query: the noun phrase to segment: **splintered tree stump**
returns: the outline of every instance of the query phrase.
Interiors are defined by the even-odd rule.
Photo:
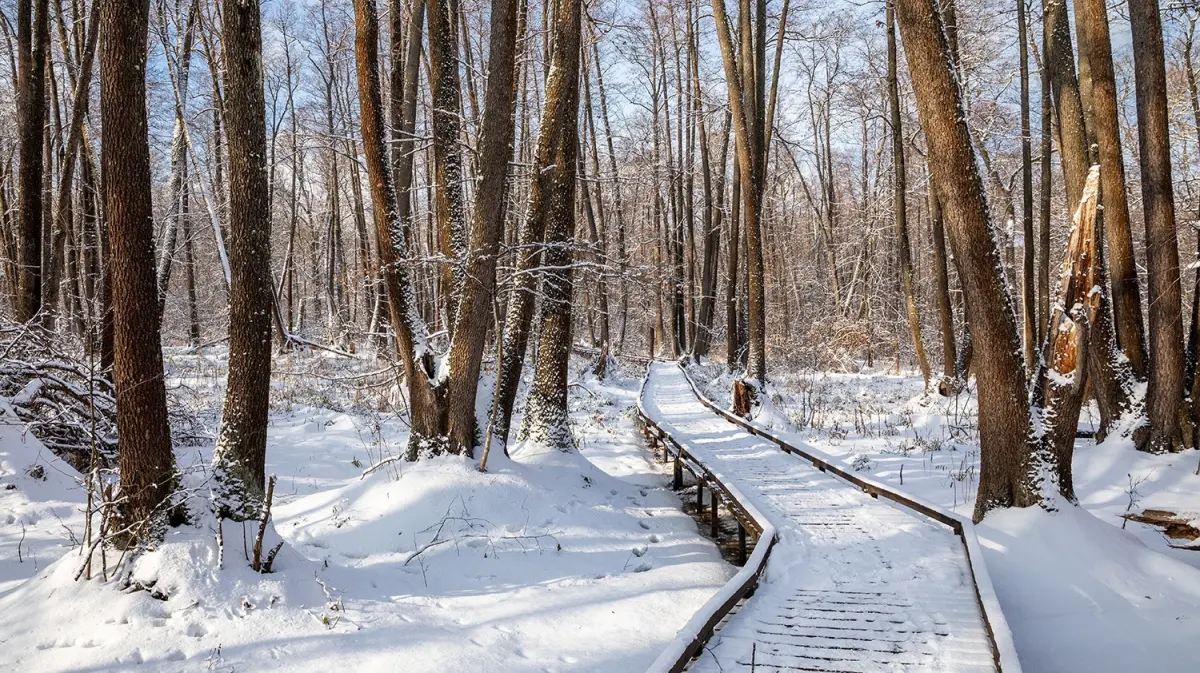
[[[734,414],[743,417],[748,416],[756,398],[756,389],[753,385],[741,380],[735,380],[733,384],[733,392],[732,405]]]

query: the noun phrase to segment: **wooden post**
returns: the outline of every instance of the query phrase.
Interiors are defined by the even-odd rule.
[[[673,490],[679,491],[682,487],[682,466],[679,454],[676,454],[674,461],[674,473]]]
[[[719,504],[719,492],[715,489],[710,489],[711,510],[710,529],[711,538],[717,539],[719,535],[719,522],[718,518]]]
[[[696,500],[698,516],[703,514],[704,509],[703,494],[703,487],[704,483],[702,478],[697,480],[697,487]]]
[[[738,525],[738,539],[739,561],[743,566],[747,560],[747,540],[746,529],[739,520]]]

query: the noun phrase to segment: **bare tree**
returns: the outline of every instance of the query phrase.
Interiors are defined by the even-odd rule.
[[[263,86],[261,19],[259,5],[255,0],[242,0],[226,3],[222,15],[222,48],[226,87],[225,119],[228,136],[231,288],[230,293],[230,340],[228,377],[222,421],[213,460],[215,480],[214,499],[219,515],[239,520],[257,517],[264,497],[267,418],[270,393],[273,284],[268,262],[271,257],[265,114]]]
[[[1150,423],[1150,434],[1145,447],[1152,452],[1175,450],[1181,445],[1180,413],[1183,397],[1183,341],[1179,263],[1167,104],[1167,93],[1161,20],[1157,0],[1130,0],[1129,5],[1135,67],[1135,85],[1144,218],[1145,222],[1149,297],[1149,339],[1150,351],[1149,384],[1145,399]]]
[[[574,447],[567,416],[567,368],[571,345],[572,255],[570,240],[575,228],[575,200],[578,153],[578,127],[581,0],[559,0],[557,7],[550,77],[547,81],[547,96],[539,149],[545,147],[548,151],[537,164],[548,168],[536,179],[544,181],[546,217],[543,262],[541,320],[533,379],[526,405],[521,437],[563,449]]]
[[[120,484],[119,509],[119,543],[129,546],[157,541],[163,536],[168,500],[175,486],[174,460],[167,413],[153,249],[153,222],[145,76],[149,14],[149,0],[103,1],[100,20],[101,124],[108,137],[123,139],[101,146],[107,221],[111,243],[110,267],[112,291],[114,338],[114,377],[116,386]]]
[[[18,58],[17,79],[19,151],[18,227],[20,232],[18,298],[15,307],[16,318],[23,322],[33,319],[41,309],[42,294],[43,214],[43,186],[46,103],[46,64],[49,47],[48,14],[48,0],[20,0],[18,4],[17,47]]]
[[[897,72],[897,49],[894,16],[894,5],[889,1],[886,12],[888,67],[888,91],[891,131],[894,181],[893,199],[893,211],[897,240],[900,281],[905,303],[905,310],[916,355],[926,388],[930,381],[930,367],[921,335],[921,326],[913,279],[914,275],[909,238],[906,196],[907,185],[905,153],[905,145],[901,123],[899,92]]]
[[[479,151],[480,183],[476,191],[469,245],[454,334],[449,349],[448,429],[451,445],[469,454],[478,442],[475,409],[481,363],[495,300],[496,268],[500,242],[503,238],[509,191],[509,172],[514,132],[517,27],[522,23],[517,0],[494,0],[492,7],[489,69]]]
[[[977,521],[993,508],[1034,505],[1042,501],[1044,485],[1038,483],[1040,469],[1055,460],[1037,441],[1025,389],[1025,377],[1014,309],[999,271],[1001,259],[990,229],[988,206],[962,109],[960,88],[953,72],[941,16],[932,0],[896,0],[896,14],[915,91],[921,123],[929,145],[930,165],[945,213],[951,245],[957,259],[975,341],[973,365],[978,383],[981,473],[974,517]]]

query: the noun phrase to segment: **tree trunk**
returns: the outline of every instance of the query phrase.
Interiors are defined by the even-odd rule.
[[[962,109],[961,96],[938,12],[932,0],[897,0],[896,11],[917,100],[920,120],[929,144],[929,158],[959,269],[976,345],[973,365],[978,383],[981,474],[974,518],[979,521],[991,509],[1012,506],[1031,506],[1043,499],[1035,478],[1042,465],[1054,460],[1034,441],[1014,309],[1000,273],[1000,256],[992,236],[985,194]]]
[[[480,132],[479,164],[481,175],[473,211],[470,246],[466,261],[465,283],[462,288],[455,328],[449,351],[448,432],[452,450],[470,453],[478,442],[475,406],[481,363],[488,331],[491,326],[495,293],[497,257],[507,215],[508,167],[511,159],[514,131],[517,27],[519,20],[518,0],[494,0],[491,13],[491,33],[489,51],[489,74],[485,96],[485,111]]]
[[[1149,296],[1154,298],[1149,307],[1150,367],[1146,402],[1151,430],[1144,448],[1153,452],[1175,450],[1181,446],[1180,416],[1183,371],[1181,299],[1178,248],[1171,162],[1170,133],[1167,111],[1167,92],[1161,19],[1157,0],[1130,0],[1129,5],[1134,61],[1139,146],[1146,239]]]
[[[431,120],[436,192],[436,209],[441,238],[442,253],[447,257],[442,267],[443,299],[445,303],[448,333],[453,337],[459,299],[465,279],[464,266],[468,239],[463,188],[465,177],[460,146],[462,132],[460,80],[456,14],[452,0],[433,0],[429,10],[429,57],[431,73]]]
[[[571,255],[566,241],[574,229],[574,197],[578,135],[576,119],[578,111],[579,0],[562,0],[554,30],[551,77],[548,81],[526,217],[520,232],[518,257],[504,330],[499,377],[499,415],[496,420],[497,435],[507,441],[518,384],[528,344],[536,283],[535,269],[541,264],[554,270],[543,274],[542,321],[538,344],[538,360],[521,435],[556,446],[574,446],[565,422],[566,361],[570,348]]]
[[[1135,373],[1143,378],[1146,374],[1145,345],[1139,285],[1136,269],[1127,200],[1124,161],[1120,138],[1119,111],[1113,66],[1106,4],[1105,0],[1077,0],[1075,13],[1081,56],[1085,54],[1090,73],[1091,89],[1090,102],[1092,130],[1099,150],[1104,208],[1104,227],[1114,312],[1116,339]]]
[[[1049,70],[1051,89],[1056,108],[1055,116],[1058,121],[1060,158],[1065,179],[1067,202],[1072,208],[1081,202],[1083,187],[1090,164],[1084,116],[1076,74],[1066,0],[1045,0],[1045,42],[1045,67]]]
[[[726,76],[732,117],[737,141],[746,235],[748,286],[748,357],[746,377],[760,386],[766,382],[765,335],[765,293],[761,233],[759,214],[762,203],[764,168],[759,142],[763,139],[762,95],[763,87],[759,75],[765,64],[760,62],[758,68],[752,68],[746,59],[747,51],[746,44],[750,40],[748,0],[742,2],[742,70],[739,74],[723,0],[713,0],[713,8]],[[749,69],[755,77],[747,83],[745,74]],[[765,24],[765,15],[758,18]],[[759,11],[764,14],[761,0]]]
[[[907,186],[903,136],[901,124],[897,70],[897,51],[893,4],[889,2],[886,11],[888,67],[888,86],[894,177],[893,212],[897,238],[900,278],[910,332],[919,366],[924,380],[925,388],[929,388],[931,371],[921,335],[921,326],[914,286],[914,277],[907,221],[906,192]]]
[[[262,44],[260,12],[258,2],[227,2],[222,11],[222,45],[226,92],[226,123],[228,131],[231,287],[230,292],[230,339],[228,377],[221,426],[213,459],[215,507],[219,515],[241,521],[259,517],[264,495],[267,422],[270,395],[273,282],[270,273],[270,218],[266,158],[265,104],[262,83]]]
[[[145,87],[149,0],[104,1],[101,10],[101,123],[106,137],[123,139],[101,146],[107,219],[111,243],[110,268],[113,315],[114,352],[120,483],[117,530],[126,529],[116,542],[126,548],[163,539],[168,501],[174,489],[176,479],[166,401],[153,250],[153,219]]]
[[[41,310],[42,292],[42,274],[43,190],[47,53],[49,49],[48,0],[18,0],[18,41],[17,123],[19,151],[18,223],[20,234],[19,274],[18,278],[19,292],[15,315],[19,322],[31,321]]]
[[[546,86],[546,112],[541,132],[546,142],[538,141],[550,151],[536,165],[549,168],[539,171],[539,181],[543,181],[548,209],[546,216],[542,306],[537,357],[520,438],[564,450],[575,446],[568,422],[567,401],[567,368],[571,345],[572,253],[569,243],[574,230],[578,137],[580,34],[581,0],[560,0],[557,7],[551,73]]]
[[[190,4],[184,26],[180,28],[178,43],[174,49],[174,67],[172,76],[174,105],[174,126],[170,156],[171,170],[168,191],[170,201],[167,207],[167,215],[156,275],[159,295],[159,311],[162,312],[169,287],[172,269],[177,246],[183,195],[188,179],[188,148],[186,126],[187,99],[195,19],[199,4],[194,0]],[[168,46],[164,36],[164,50]]]
[[[362,138],[370,186],[378,248],[391,322],[409,393],[411,429],[407,458],[414,461],[422,452],[437,453],[444,448],[445,411],[443,382],[435,379],[433,352],[429,350],[427,327],[418,315],[409,272],[411,264],[401,222],[384,144],[384,121],[378,64],[378,19],[374,0],[355,0],[356,37],[355,46]]]
[[[1029,83],[1028,42],[1028,28],[1025,0],[1017,0],[1017,13],[1019,52],[1021,141],[1022,227],[1022,334],[1026,370],[1033,371],[1038,350],[1038,306],[1036,300],[1036,290],[1034,258],[1032,160]]]

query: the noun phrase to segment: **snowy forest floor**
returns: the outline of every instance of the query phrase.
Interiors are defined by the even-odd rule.
[[[389,375],[376,361],[297,353],[276,359],[266,471],[277,476],[273,527],[286,543],[271,575],[248,570],[239,525],[226,523],[224,566],[219,570],[210,518],[173,531],[160,550],[137,559],[132,578],[155,591],[118,591],[118,582],[78,581],[85,495],[76,472],[40,445],[0,399],[0,670],[67,671],[213,671],[413,670],[642,672],[693,613],[734,573],[671,492],[666,467],[654,463],[637,430],[633,410],[642,371],[631,366],[598,383],[582,358],[572,361],[571,407],[578,455],[514,445],[512,458],[492,454],[486,475],[465,458],[444,457],[412,463],[390,462],[364,477],[364,471],[401,453],[408,431],[391,407]],[[1100,445],[1080,439],[1073,468],[1081,507],[1050,514],[1029,510],[994,513],[978,527],[987,562],[1027,673],[1161,671],[1193,671],[1200,626],[1200,552],[1152,527],[1120,516],[1159,509],[1200,527],[1200,451],[1152,457],[1116,440]],[[932,503],[969,514],[979,470],[973,387],[955,399],[923,394],[920,378],[909,376],[777,372],[768,402],[756,420],[810,449]],[[192,509],[203,507],[204,479],[223,389],[225,356],[217,349],[194,355],[180,350],[167,353],[172,406],[193,421],[177,431],[178,461],[195,493]],[[727,405],[731,380],[714,364],[692,369],[712,399]],[[490,400],[491,382],[485,378],[479,401]]]
[[[1100,444],[1079,438],[1072,467],[1079,508],[1067,506],[1052,515],[1039,509],[1007,510],[991,514],[977,527],[987,566],[1013,634],[1025,673],[1153,671],[1157,673],[1196,671],[1195,644],[1200,636],[1200,540],[1168,537],[1161,528],[1122,518],[1126,513],[1169,512],[1182,524],[1200,527],[1200,450],[1157,456],[1136,451],[1130,441],[1116,437]],[[979,445],[974,382],[956,398],[925,395],[920,374],[892,375],[881,371],[857,373],[788,373],[777,370],[767,399],[754,421],[796,445],[930,503],[971,516],[979,471]],[[732,379],[721,364],[707,363],[689,368],[704,393],[728,408]],[[1093,406],[1081,415],[1080,430],[1093,429],[1099,418]]]
[[[402,452],[408,431],[394,413],[379,410],[378,364],[299,355],[277,360],[267,454],[267,473],[277,475],[273,524],[286,543],[271,575],[252,573],[244,558],[241,525],[226,523],[224,569],[217,570],[215,534],[204,525],[175,529],[160,550],[143,556],[134,565],[133,579],[167,597],[158,601],[146,591],[117,592],[117,582],[77,582],[85,494],[74,471],[13,424],[0,424],[0,670],[81,671],[161,670],[166,671],[642,671],[688,619],[733,573],[669,489],[669,477],[645,449],[632,412],[642,373],[625,370],[599,384],[581,360],[573,362],[572,419],[580,454],[518,444],[510,458],[492,453],[485,474],[469,459],[446,456],[414,463],[392,462],[363,477],[364,470]],[[193,475],[204,472],[222,392],[223,356],[170,353],[168,385],[175,399],[191,409],[207,435],[176,449],[181,468]],[[490,400],[490,380],[479,397]],[[43,480],[29,476],[41,464]]]

